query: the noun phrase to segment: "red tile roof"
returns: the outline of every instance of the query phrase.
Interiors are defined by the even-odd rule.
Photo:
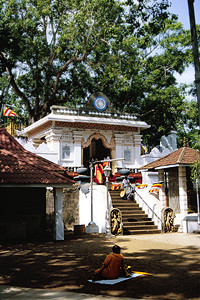
[[[149,169],[147,170],[154,169],[160,167],[164,167],[174,165],[189,165],[193,164],[200,156],[200,153],[197,151],[191,148],[187,147],[183,147],[179,149],[159,159],[140,168],[141,169]]]
[[[37,155],[26,150],[4,129],[0,127],[0,184],[20,184],[24,185],[33,184],[40,184],[48,186],[73,184],[75,181],[69,176],[64,168]]]

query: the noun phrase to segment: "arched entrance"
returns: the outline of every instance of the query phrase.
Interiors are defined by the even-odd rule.
[[[84,166],[88,168],[90,162],[92,158],[99,160],[103,160],[103,159],[108,157],[108,156],[112,159],[116,158],[115,157],[115,140],[113,135],[109,141],[108,141],[106,137],[103,135],[99,133],[93,133],[88,137],[86,142],[83,138],[82,141],[82,145],[81,143],[82,149],[82,162]],[[115,162],[114,162],[112,163],[111,164],[112,172],[114,175],[115,166]]]
[[[103,143],[101,139],[100,138],[98,139],[92,138],[91,142],[89,146],[84,148],[83,151],[83,164],[85,167],[89,167],[89,163],[93,157],[94,160],[102,160],[108,157],[108,156],[111,157],[110,149],[106,148]]]

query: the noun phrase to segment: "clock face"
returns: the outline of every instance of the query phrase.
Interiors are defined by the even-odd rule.
[[[104,111],[107,107],[107,103],[106,99],[101,96],[97,97],[96,97],[93,102],[95,108],[99,111]]]

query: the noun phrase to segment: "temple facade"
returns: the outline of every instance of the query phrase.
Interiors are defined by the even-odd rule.
[[[76,171],[80,167],[89,167],[89,163],[92,159],[102,160],[108,157],[112,159],[121,158],[125,159],[112,162],[112,175],[120,168],[127,168],[132,172],[136,172],[141,165],[141,152],[142,130],[149,128],[150,126],[138,118],[135,114],[123,113],[113,108],[108,98],[103,93],[96,93],[92,95],[87,103],[77,108],[71,108],[56,106],[52,106],[50,114],[24,129],[23,133],[27,136],[29,142],[37,149],[41,149],[41,156],[42,156],[72,171]]]

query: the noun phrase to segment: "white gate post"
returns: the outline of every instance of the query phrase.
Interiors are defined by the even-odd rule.
[[[64,240],[64,227],[63,218],[62,207],[62,203],[63,189],[61,188],[54,188],[54,217],[55,215],[54,224],[54,237],[53,235],[54,240]]]

